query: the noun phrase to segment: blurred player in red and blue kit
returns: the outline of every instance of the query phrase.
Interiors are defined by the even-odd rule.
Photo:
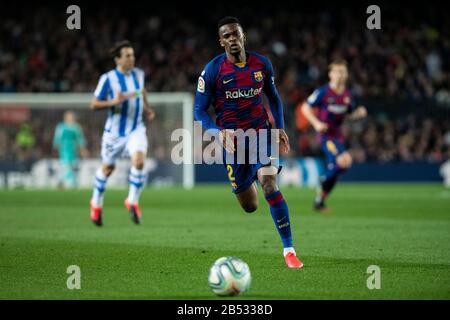
[[[342,124],[347,115],[353,120],[361,119],[367,116],[367,109],[363,106],[356,107],[354,99],[346,86],[348,75],[348,70],[346,60],[335,60],[329,66],[329,83],[315,90],[302,106],[302,110],[305,116],[317,132],[324,153],[326,157],[326,170],[324,176],[321,177],[321,187],[314,202],[314,208],[319,211],[327,211],[325,200],[332,190],[336,183],[339,176],[351,167],[352,161],[351,155],[346,151],[344,138],[341,131]],[[312,108],[316,109],[317,115],[313,112]]]
[[[196,120],[202,122],[203,129],[214,130],[223,146],[224,162],[233,191],[242,208],[247,212],[254,212],[258,206],[256,179],[260,182],[266,199],[270,207],[271,214],[282,241],[284,258],[288,268],[300,268],[304,265],[297,257],[293,244],[288,207],[278,187],[276,179],[279,169],[278,165],[274,166],[273,162],[265,163],[259,159],[253,164],[246,160],[244,164],[228,160],[227,154],[236,154],[235,132],[237,130],[261,132],[261,128],[270,131],[271,127],[268,116],[263,104],[263,92],[266,96],[278,131],[279,148],[286,152],[289,151],[289,141],[284,129],[283,106],[275,85],[272,63],[264,56],[244,50],[245,38],[242,26],[236,17],[225,17],[218,23],[219,42],[226,52],[210,60],[199,77],[194,110]],[[217,118],[215,123],[206,111],[212,103]],[[256,148],[262,148],[258,142],[258,146],[248,147],[248,153],[255,153]],[[271,149],[270,138],[264,144],[264,148]]]

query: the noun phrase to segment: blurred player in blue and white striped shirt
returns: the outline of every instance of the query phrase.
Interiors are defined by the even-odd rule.
[[[136,224],[140,224],[141,212],[138,202],[141,190],[145,181],[145,177],[143,169],[147,151],[147,139],[146,128],[142,119],[144,114],[150,122],[155,115],[148,102],[144,84],[145,75],[143,71],[135,67],[135,60],[134,51],[129,41],[120,41],[111,50],[111,54],[117,67],[101,75],[100,79],[91,102],[91,108],[95,110],[102,109],[108,109],[108,115],[103,134],[101,151],[102,167],[97,170],[95,178],[93,194],[91,201],[91,220],[98,226],[102,225],[103,196],[108,178],[114,170],[116,160],[123,155],[131,157],[132,165],[129,176],[129,194],[125,201],[125,205],[130,212],[132,219]]]

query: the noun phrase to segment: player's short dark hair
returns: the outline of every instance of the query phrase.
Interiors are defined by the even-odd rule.
[[[131,43],[127,40],[121,40],[123,41],[116,42],[113,47],[109,50],[109,55],[110,53],[111,58],[120,58],[121,54],[121,49],[124,48],[132,47]]]
[[[343,66],[348,67],[348,64],[346,60],[342,59],[336,59],[334,60],[329,64],[328,69],[330,72],[334,66]]]
[[[219,21],[218,25],[218,29],[220,29],[223,25],[232,24],[236,24],[234,23],[241,25],[241,24],[238,18],[233,16],[226,16]]]

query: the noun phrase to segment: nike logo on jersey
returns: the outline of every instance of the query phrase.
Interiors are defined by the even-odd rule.
[[[234,80],[232,77],[231,79],[224,80],[226,79],[223,80],[223,84],[227,84]]]

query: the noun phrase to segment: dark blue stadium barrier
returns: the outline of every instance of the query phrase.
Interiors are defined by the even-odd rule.
[[[356,182],[441,182],[442,178],[439,173],[440,163],[416,162],[409,163],[405,162],[390,162],[388,163],[370,163],[354,164],[351,169],[341,176],[341,181]],[[226,182],[227,178],[226,171],[223,165],[208,165],[203,164],[195,166],[195,177],[197,183]],[[319,173],[323,170],[323,161],[317,158]],[[298,165],[302,167],[304,173],[305,167],[300,165],[301,159],[297,159]]]
[[[438,182],[443,180],[439,173],[440,164],[436,163],[420,162],[414,162],[410,163],[404,162],[391,162],[389,163],[372,163],[354,164],[352,168],[341,177],[341,181],[349,181],[362,182],[366,181],[381,182]]]
[[[222,165],[216,165],[196,164],[195,167],[195,181],[198,183],[224,182],[228,182],[226,168]]]
[[[391,162],[389,163],[370,163],[356,164],[340,178],[341,181],[356,182],[440,182],[444,179],[439,175],[440,163],[417,162],[408,163],[406,162]],[[320,159],[304,158],[300,158],[288,163],[282,161],[284,168],[283,172],[286,174],[297,166],[301,172],[299,185],[311,185],[311,181],[321,174],[323,170],[323,161]],[[228,183],[227,174],[224,165],[211,165],[201,164],[195,166],[195,177],[196,183]],[[24,165],[11,161],[0,161],[0,186],[4,186],[8,185],[8,173],[13,171],[18,172],[22,172],[26,171]],[[316,161],[316,165],[311,165],[311,161]],[[159,176],[165,171],[161,170]],[[298,177],[293,179],[299,180]],[[309,163],[309,165],[304,164]]]

